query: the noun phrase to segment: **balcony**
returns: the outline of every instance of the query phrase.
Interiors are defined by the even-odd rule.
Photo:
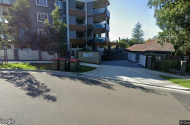
[[[96,37],[95,39],[94,37],[94,42],[97,43],[105,43],[109,42],[109,38],[103,37]]]
[[[3,6],[9,6],[14,4],[15,0],[0,0],[0,5]]]
[[[110,1],[108,0],[98,0],[94,1],[94,8],[102,8],[106,6],[106,5],[109,6],[110,5]]]
[[[85,32],[86,30],[86,26],[82,24],[75,24],[77,25],[70,24],[69,27],[70,30],[78,31]]]
[[[109,32],[110,30],[110,26],[108,24],[104,23],[95,23],[94,25],[93,23],[94,32],[95,34],[104,33],[107,31]]]
[[[100,8],[98,9],[94,9],[93,12],[93,16],[99,16],[106,15],[109,19],[110,17],[110,13],[108,9],[106,8]]]
[[[70,39],[70,43],[74,45],[86,44],[86,39],[82,38],[77,38],[75,39]]]
[[[78,9],[69,9],[69,14],[70,16],[74,16],[85,17],[86,15],[86,11]]]

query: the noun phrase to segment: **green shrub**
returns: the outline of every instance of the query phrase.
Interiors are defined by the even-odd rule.
[[[170,72],[170,69],[174,69],[179,70],[180,68],[180,62],[179,61],[171,60],[165,60],[161,62],[161,70],[163,71]]]
[[[190,72],[190,64],[187,64],[186,67],[186,72]]]

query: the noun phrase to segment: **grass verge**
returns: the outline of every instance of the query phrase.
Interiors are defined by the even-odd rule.
[[[94,67],[84,66],[80,66],[80,68],[78,72],[79,73],[81,73],[91,71],[97,69]]]
[[[6,64],[0,65],[0,69],[19,69],[34,70],[51,70],[51,66],[53,65],[46,63],[8,63],[10,64]],[[84,66],[80,66],[80,70],[77,72],[79,73],[91,71],[97,69],[93,67]]]
[[[161,75],[159,76],[174,83],[187,88],[190,88],[190,80],[183,79],[177,78],[166,76]]]

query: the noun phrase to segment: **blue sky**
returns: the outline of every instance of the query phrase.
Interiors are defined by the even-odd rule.
[[[111,41],[116,40],[119,38],[117,37],[126,38],[131,38],[132,31],[136,23],[139,22],[143,25],[143,28],[145,35],[144,37],[146,41],[146,39],[151,38],[156,35],[160,30],[158,26],[156,26],[156,20],[154,17],[154,10],[149,8],[147,5],[148,0],[110,0],[110,4],[109,8],[108,8],[111,14],[110,25],[110,39]]]

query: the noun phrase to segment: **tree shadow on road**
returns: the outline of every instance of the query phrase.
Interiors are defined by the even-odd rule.
[[[83,74],[81,78],[80,76],[71,76],[59,75],[51,73],[48,74],[54,76],[61,78],[59,79],[65,79],[67,78],[71,80],[78,81],[79,81],[85,84],[90,85],[100,86],[101,87],[112,90],[115,90],[114,85],[110,84],[109,82],[110,82],[114,83],[119,84],[127,88],[133,89],[137,89],[147,93],[152,93],[160,95],[164,95],[166,96],[165,94],[160,92],[157,90],[150,89],[140,86],[134,85],[133,83],[127,82],[117,79],[106,78],[96,77],[87,77],[89,76],[82,77],[84,76]]]
[[[71,76],[59,75],[51,73],[47,73],[52,76],[59,77],[61,79],[67,79],[67,78],[71,80],[77,81],[81,81],[83,83],[87,85],[90,85],[93,86],[91,85],[100,86],[107,89],[114,90],[113,85],[103,82],[99,81],[95,79],[91,79],[80,77],[75,76]]]
[[[36,78],[29,73],[25,71],[8,71],[6,72],[1,72],[0,74],[0,78],[3,79],[4,79],[10,83],[14,84],[17,87],[21,88],[23,90],[27,91],[27,95],[33,97],[33,98],[38,97],[42,97],[46,100],[54,102],[58,101],[57,100],[57,98],[55,96],[48,94],[50,91],[50,90],[44,83],[40,83],[42,82],[36,80]]]
[[[124,81],[118,79],[106,78],[107,79],[103,78],[99,77],[101,78],[96,77],[98,78],[92,78],[98,80],[103,82],[103,81],[107,82],[105,81],[110,82],[112,82],[123,86],[127,88],[133,89],[137,89],[147,93],[153,93],[158,95],[162,95],[166,96],[166,94],[162,93],[161,92],[157,90],[151,89],[136,85],[133,85],[136,83],[133,84],[132,82]]]

